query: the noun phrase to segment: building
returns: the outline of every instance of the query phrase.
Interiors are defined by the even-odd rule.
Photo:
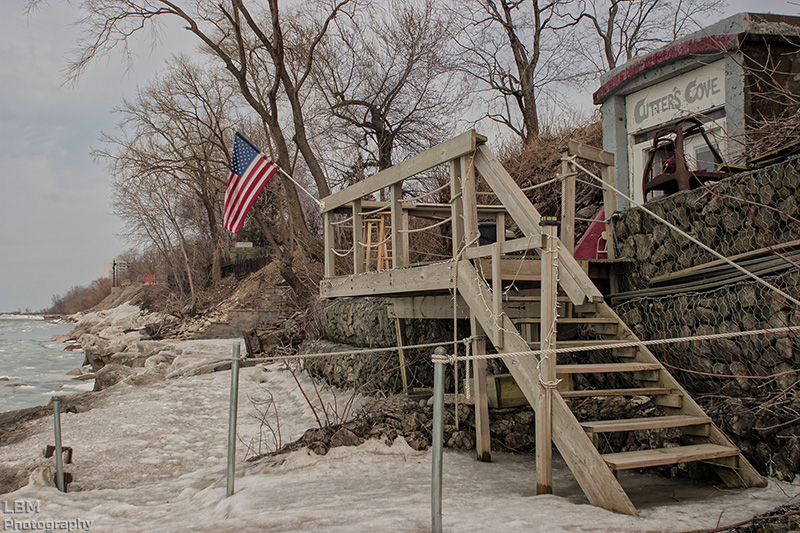
[[[764,133],[764,124],[774,120],[792,120],[800,110],[800,17],[766,14],[740,13],[714,24],[658,50],[633,60],[604,75],[600,87],[594,94],[594,100],[602,109],[604,150],[615,154],[615,181],[617,187],[638,202],[644,200],[642,180],[656,133],[691,117],[700,120],[711,142],[726,163],[745,164],[763,145],[764,135],[770,135],[774,145],[781,141],[773,128]],[[718,167],[707,144],[699,134],[685,140],[685,153],[689,170],[714,170]],[[620,208],[627,204],[621,199]]]

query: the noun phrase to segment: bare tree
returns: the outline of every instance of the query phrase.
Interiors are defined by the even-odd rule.
[[[161,21],[167,18],[177,18],[202,44],[202,48],[229,73],[247,105],[257,114],[269,137],[272,156],[280,166],[290,174],[299,167],[289,144],[296,147],[321,196],[327,196],[330,192],[326,177],[308,138],[304,117],[305,86],[310,74],[316,52],[331,23],[354,0],[315,0],[301,5],[297,13],[281,13],[277,0],[268,0],[265,6],[251,0],[83,0],[81,6],[85,16],[79,21],[84,31],[82,40],[78,44],[78,53],[70,68],[70,76],[77,77],[96,57],[117,48],[126,53],[130,37],[146,29],[158,28]],[[279,248],[288,246],[296,238],[317,260],[323,256],[320,239],[311,233],[294,182],[278,177],[286,198],[287,216],[292,220],[283,226],[289,233],[272,233],[273,240]],[[279,252],[278,256],[287,274],[291,269],[292,254]],[[42,0],[28,0],[29,8],[40,4]],[[290,118],[284,121],[287,109]]]
[[[114,162],[126,158],[139,159],[120,166],[124,173],[136,167],[142,173],[159,172],[176,181],[174,185],[175,193],[193,195],[203,206],[206,229],[212,254],[212,279],[217,282],[221,277],[222,237],[218,221],[227,170],[228,153],[225,142],[232,134],[235,92],[215,71],[200,69],[185,57],[177,57],[170,62],[170,72],[165,76],[154,80],[138,93],[135,99],[123,103],[117,110],[123,117],[120,127],[122,135],[104,135],[102,139],[107,148],[94,151],[94,155]]]
[[[720,12],[726,0],[642,0],[638,1],[622,0],[581,0],[574,5],[575,12],[568,15],[576,22],[584,18],[589,23],[584,29],[583,38],[578,40],[578,51],[597,72],[605,72],[641,54],[647,53],[698,29],[697,19]]]
[[[314,79],[327,105],[327,110],[348,143],[338,142],[336,153],[344,148],[349,158],[348,165],[352,168],[354,158],[358,162],[356,172],[370,169],[383,170],[395,163],[397,150],[407,153],[417,152],[440,142],[451,132],[457,105],[463,98],[463,91],[448,63],[447,52],[449,47],[450,21],[438,15],[433,0],[427,0],[420,5],[394,1],[385,6],[363,11],[358,19],[344,18],[338,20],[324,43],[316,66]],[[353,147],[358,151],[353,156]]]
[[[454,8],[463,21],[463,28],[456,36],[456,41],[461,50],[461,70],[473,78],[489,96],[484,99],[486,107],[483,116],[507,126],[527,144],[537,139],[541,129],[539,109],[545,99],[556,100],[563,85],[578,80],[583,74],[573,51],[572,32],[567,30],[576,22],[565,13],[572,0],[460,0]]]

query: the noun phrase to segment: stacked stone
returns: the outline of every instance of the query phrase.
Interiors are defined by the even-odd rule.
[[[787,161],[758,170],[739,174],[709,187],[686,191],[647,203],[646,207],[723,255],[730,256],[773,245],[800,239],[800,156],[795,156]],[[620,214],[614,223],[618,257],[634,260],[632,275],[627,279],[623,290],[634,290],[647,287],[653,277],[674,272],[715,259],[712,255],[692,243],[638,208],[634,208]]]

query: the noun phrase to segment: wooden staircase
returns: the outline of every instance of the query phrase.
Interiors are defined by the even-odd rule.
[[[473,131],[455,137],[325,198],[321,205],[324,233],[325,277],[319,287],[323,298],[385,296],[404,301],[402,307],[413,311],[408,318],[469,318],[474,336],[472,353],[485,353],[487,339],[500,354],[523,395],[537,412],[537,462],[549,466],[553,442],[592,505],[636,516],[637,511],[615,475],[620,470],[701,461],[710,464],[728,487],[765,486],[765,481],[647,347],[618,345],[639,340],[604,301],[604,297],[569,251],[554,235],[552,224],[543,232],[540,214],[484,143],[487,139]],[[409,216],[431,220],[437,226],[450,221],[453,258],[440,262],[411,265]],[[659,412],[637,418],[580,422],[569,406],[590,397],[651,397]],[[428,204],[404,198],[403,181],[446,162],[450,168],[450,201],[442,204]],[[387,208],[392,222],[389,238],[391,243],[391,269],[370,272],[363,232],[371,224],[364,216]],[[679,446],[608,454],[607,440],[616,432],[665,431],[680,438]],[[474,386],[476,401],[477,456],[482,460],[489,459],[488,396],[485,377],[486,360],[476,359]],[[519,354],[540,348],[542,314],[549,325],[554,308],[558,308],[556,348],[586,348],[582,352],[543,357]],[[566,158],[562,168],[563,188],[564,242],[574,243],[575,177]],[[339,275],[343,262],[338,262],[336,217],[345,216],[352,218],[352,272]],[[601,179],[613,182],[613,155],[570,141],[568,151],[602,165]],[[495,221],[499,243],[480,245],[479,241],[479,218]],[[552,491],[551,469],[537,467],[537,493]],[[489,186],[497,201],[487,205],[478,205],[478,183],[480,178]],[[506,242],[504,229],[509,218],[524,236]],[[605,213],[614,213],[615,194],[607,187],[603,190]],[[369,195],[389,189],[389,202],[370,201]],[[550,266],[558,259],[558,288]],[[546,265],[531,257],[543,255],[549,259]],[[526,290],[516,292],[505,290],[512,284]],[[456,291],[463,304],[449,292]],[[546,336],[547,349],[553,336]]]
[[[701,461],[709,463],[728,487],[766,486],[766,482],[666,369],[649,349],[641,346],[614,349],[614,343],[638,341],[632,331],[605,302],[603,297],[574,259],[562,249],[559,254],[560,293],[557,302],[561,312],[557,319],[558,331],[584,328],[598,340],[569,339],[557,341],[557,347],[604,345],[613,355],[616,362],[580,363],[559,355],[556,376],[565,384],[552,399],[552,425],[553,441],[591,503],[618,512],[634,515],[638,513],[615,476],[619,470]],[[458,264],[457,290],[469,307],[473,317],[499,352],[512,354],[538,348],[538,339],[524,338],[519,329],[540,324],[539,317],[510,318],[504,313],[497,314],[488,303],[497,301],[493,292],[500,285],[496,281],[490,285],[480,273],[487,270],[479,262],[464,258]],[[540,238],[539,214],[485,146],[480,146],[473,162],[526,237]],[[665,415],[640,418],[579,422],[570,409],[567,400],[596,396],[652,396]],[[626,452],[601,454],[596,447],[602,434],[617,432],[671,429],[681,432],[681,446]],[[503,360],[530,404],[536,409],[544,392],[537,357],[512,355]],[[635,387],[574,390],[571,377],[578,374],[625,374]],[[534,291],[526,294],[507,296],[505,302],[523,301],[536,302],[542,297]],[[523,281],[535,286],[540,277],[529,274]]]

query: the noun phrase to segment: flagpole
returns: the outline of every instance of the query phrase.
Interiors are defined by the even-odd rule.
[[[307,190],[292,177],[279,166],[278,168],[280,172],[290,180],[313,200],[316,202],[319,207],[323,206],[322,202],[316,198]]]

